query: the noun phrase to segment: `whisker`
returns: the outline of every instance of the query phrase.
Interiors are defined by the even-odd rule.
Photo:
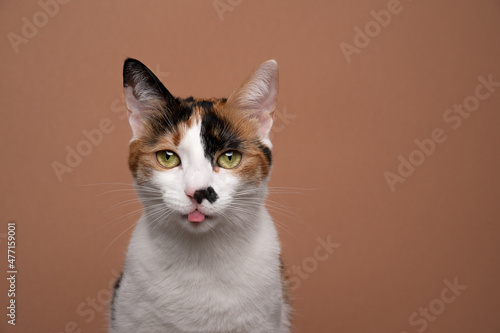
[[[94,230],[84,235],[85,237],[90,235],[99,230],[118,220],[124,219],[128,217],[136,214],[142,212],[144,208],[142,207],[133,211],[118,217],[112,220],[105,223]],[[159,204],[152,205],[149,207],[154,207],[152,206],[158,205],[159,206],[164,204],[162,203],[157,203]]]
[[[126,232],[131,229],[131,228],[135,226],[136,223],[134,223],[128,227],[123,231],[116,237],[113,240],[103,251],[101,254],[101,258],[102,257],[109,247],[119,238]]]

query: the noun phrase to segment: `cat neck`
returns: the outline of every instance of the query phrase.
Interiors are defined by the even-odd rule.
[[[190,263],[197,266],[212,265],[216,262],[223,263],[230,263],[245,257],[259,248],[259,244],[277,236],[272,220],[263,203],[258,209],[238,216],[239,220],[246,223],[234,223],[231,217],[219,217],[220,219],[213,229],[200,233],[196,233],[183,229],[182,225],[185,221],[171,219],[165,223],[153,223],[146,213],[139,221],[135,232],[141,240],[142,246],[147,242],[150,254],[162,261],[161,265],[186,265]]]

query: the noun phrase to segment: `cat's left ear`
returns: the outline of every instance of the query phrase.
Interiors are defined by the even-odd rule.
[[[245,79],[243,83],[231,94],[227,101],[227,106],[238,112],[243,112],[248,118],[252,118],[257,120],[259,124],[258,137],[271,148],[271,143],[269,139],[269,135],[273,122],[273,117],[276,106],[278,91],[278,63],[274,60],[268,60],[255,69],[253,73]]]

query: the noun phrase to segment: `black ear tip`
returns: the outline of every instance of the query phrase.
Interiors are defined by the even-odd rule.
[[[144,64],[137,60],[132,58],[127,58],[124,62],[124,68],[123,66],[124,72],[139,68],[144,68],[146,67]]]
[[[123,73],[123,87],[125,88],[129,86],[135,87],[138,83],[141,83],[141,89],[143,90],[148,88],[153,91],[159,96],[168,98],[173,99],[173,97],[164,86],[161,82],[155,75],[148,67],[138,60],[131,58],[126,58],[124,62]]]
[[[124,87],[131,83],[134,73],[136,73],[141,70],[147,69],[147,67],[141,62],[133,58],[128,58],[124,61],[123,72],[123,83]]]
[[[124,67],[138,65],[140,65],[145,66],[139,60],[132,58],[126,58],[124,62]]]

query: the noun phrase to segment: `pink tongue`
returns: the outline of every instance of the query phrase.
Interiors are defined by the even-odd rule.
[[[188,220],[191,222],[203,222],[206,216],[197,210],[196,210],[188,215]]]

